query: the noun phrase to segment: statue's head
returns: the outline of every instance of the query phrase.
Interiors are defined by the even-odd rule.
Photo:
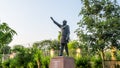
[[[63,20],[63,25],[66,25],[67,23],[67,21],[65,20]]]

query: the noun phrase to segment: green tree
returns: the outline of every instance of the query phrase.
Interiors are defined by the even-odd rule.
[[[60,44],[61,43],[57,40],[52,40],[52,43],[50,47],[49,46],[50,49],[59,50]]]
[[[71,40],[70,42],[69,40],[68,47],[69,51],[69,55],[72,57],[76,57],[76,54],[79,54],[75,51],[79,48],[80,48],[79,42],[76,40]]]
[[[11,47],[9,46],[2,46],[0,49],[0,54],[4,53],[5,54],[10,54],[11,50]]]
[[[57,50],[60,45],[58,40],[44,40],[37,42],[33,43],[33,47],[37,47],[42,50],[49,50],[53,48],[53,49]]]
[[[69,49],[72,50],[79,48],[80,48],[79,42],[76,40],[72,40],[74,41],[69,41],[68,46]]]
[[[50,40],[44,40],[37,42],[33,43],[33,47],[37,47],[42,50],[48,50],[52,43],[52,41]]]
[[[41,50],[37,49],[39,48],[34,48],[34,51],[33,58],[37,64],[37,67],[40,68],[41,68],[42,62],[42,54]]]
[[[8,23],[4,23],[0,24],[0,49],[7,45],[13,40],[13,36],[16,34],[17,34],[15,30],[11,29],[7,24]]]
[[[15,57],[11,59],[6,61],[3,63],[3,67],[8,68],[46,68],[47,67],[48,68],[49,66],[50,57],[48,55],[47,57],[43,55],[43,51],[45,50],[42,51],[39,47],[39,45],[38,47],[35,43],[32,47],[25,48],[24,46],[20,45],[15,45],[12,50],[12,51],[16,53]]]
[[[10,65],[9,66],[10,68],[14,68],[18,67],[19,68],[26,67],[29,60],[30,60],[29,57],[30,59],[29,55],[30,56],[28,52],[27,48],[23,47],[25,46],[19,45],[15,45],[12,50],[12,51],[16,53],[15,57],[14,58],[9,60]]]
[[[13,68],[17,68],[15,67],[20,68],[34,68],[35,67],[36,68],[37,66],[36,61],[33,59],[36,57],[34,57],[36,53],[36,50],[32,48],[25,48],[24,46],[20,45],[15,45],[12,50],[12,51],[16,53],[15,57],[12,59],[10,59],[9,63],[10,63],[9,67]]]
[[[22,45],[14,45],[12,51],[16,52],[20,52],[24,51],[25,47]]]
[[[14,30],[7,25],[7,23],[0,23],[0,54],[3,54],[3,57],[5,53],[6,54],[10,53],[10,47],[8,45],[12,40],[14,35],[18,34],[14,31],[16,30]],[[1,59],[1,58],[0,57],[0,59]]]
[[[108,48],[113,47],[113,46],[119,48],[119,42],[118,42],[120,39],[120,26],[119,28],[120,24],[120,6],[118,5],[116,0],[81,0],[83,5],[83,6],[81,10],[80,14],[82,18],[78,23],[79,27],[76,31],[78,36],[79,37],[81,42],[85,42],[82,44],[85,44],[90,48],[94,51],[92,52],[99,52],[99,53],[104,61],[105,57],[104,59],[104,50]]]

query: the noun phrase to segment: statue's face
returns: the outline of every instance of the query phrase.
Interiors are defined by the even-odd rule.
[[[67,21],[65,19],[63,22],[63,25],[66,25],[67,23]]]

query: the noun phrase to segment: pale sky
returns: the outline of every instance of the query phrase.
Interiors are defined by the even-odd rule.
[[[19,34],[15,36],[14,37],[13,41],[8,45],[12,46],[18,44],[26,45],[28,44],[47,39],[57,39],[58,34],[58,30],[59,31],[61,30],[52,22],[50,18],[51,16],[58,22],[62,24],[62,22],[64,19],[68,21],[68,25],[70,26],[71,35],[70,36],[71,39],[76,39],[76,34],[74,32],[76,28],[77,30],[77,22],[79,22],[80,18],[78,15],[80,11],[81,5],[81,4],[80,0],[1,0],[0,5],[0,18],[1,22],[5,22],[13,29]]]
[[[76,34],[73,32],[78,28],[77,23],[78,22],[80,21],[80,17],[78,16],[81,8],[81,0],[0,0],[0,18],[1,22],[5,22],[12,28],[16,31],[18,35],[14,36],[14,37],[13,41],[8,45],[11,46],[18,44],[27,45],[28,45],[37,41],[39,41],[47,39],[57,39],[58,33],[60,30],[50,19],[51,16],[58,22],[62,24],[62,22],[64,19],[68,21],[68,25],[70,26],[70,32],[71,30],[70,38],[72,39],[76,39]]]

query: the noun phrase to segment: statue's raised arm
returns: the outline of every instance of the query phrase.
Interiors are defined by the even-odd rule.
[[[62,25],[56,22],[53,18],[54,17],[50,17],[53,22],[60,28],[62,27]]]

